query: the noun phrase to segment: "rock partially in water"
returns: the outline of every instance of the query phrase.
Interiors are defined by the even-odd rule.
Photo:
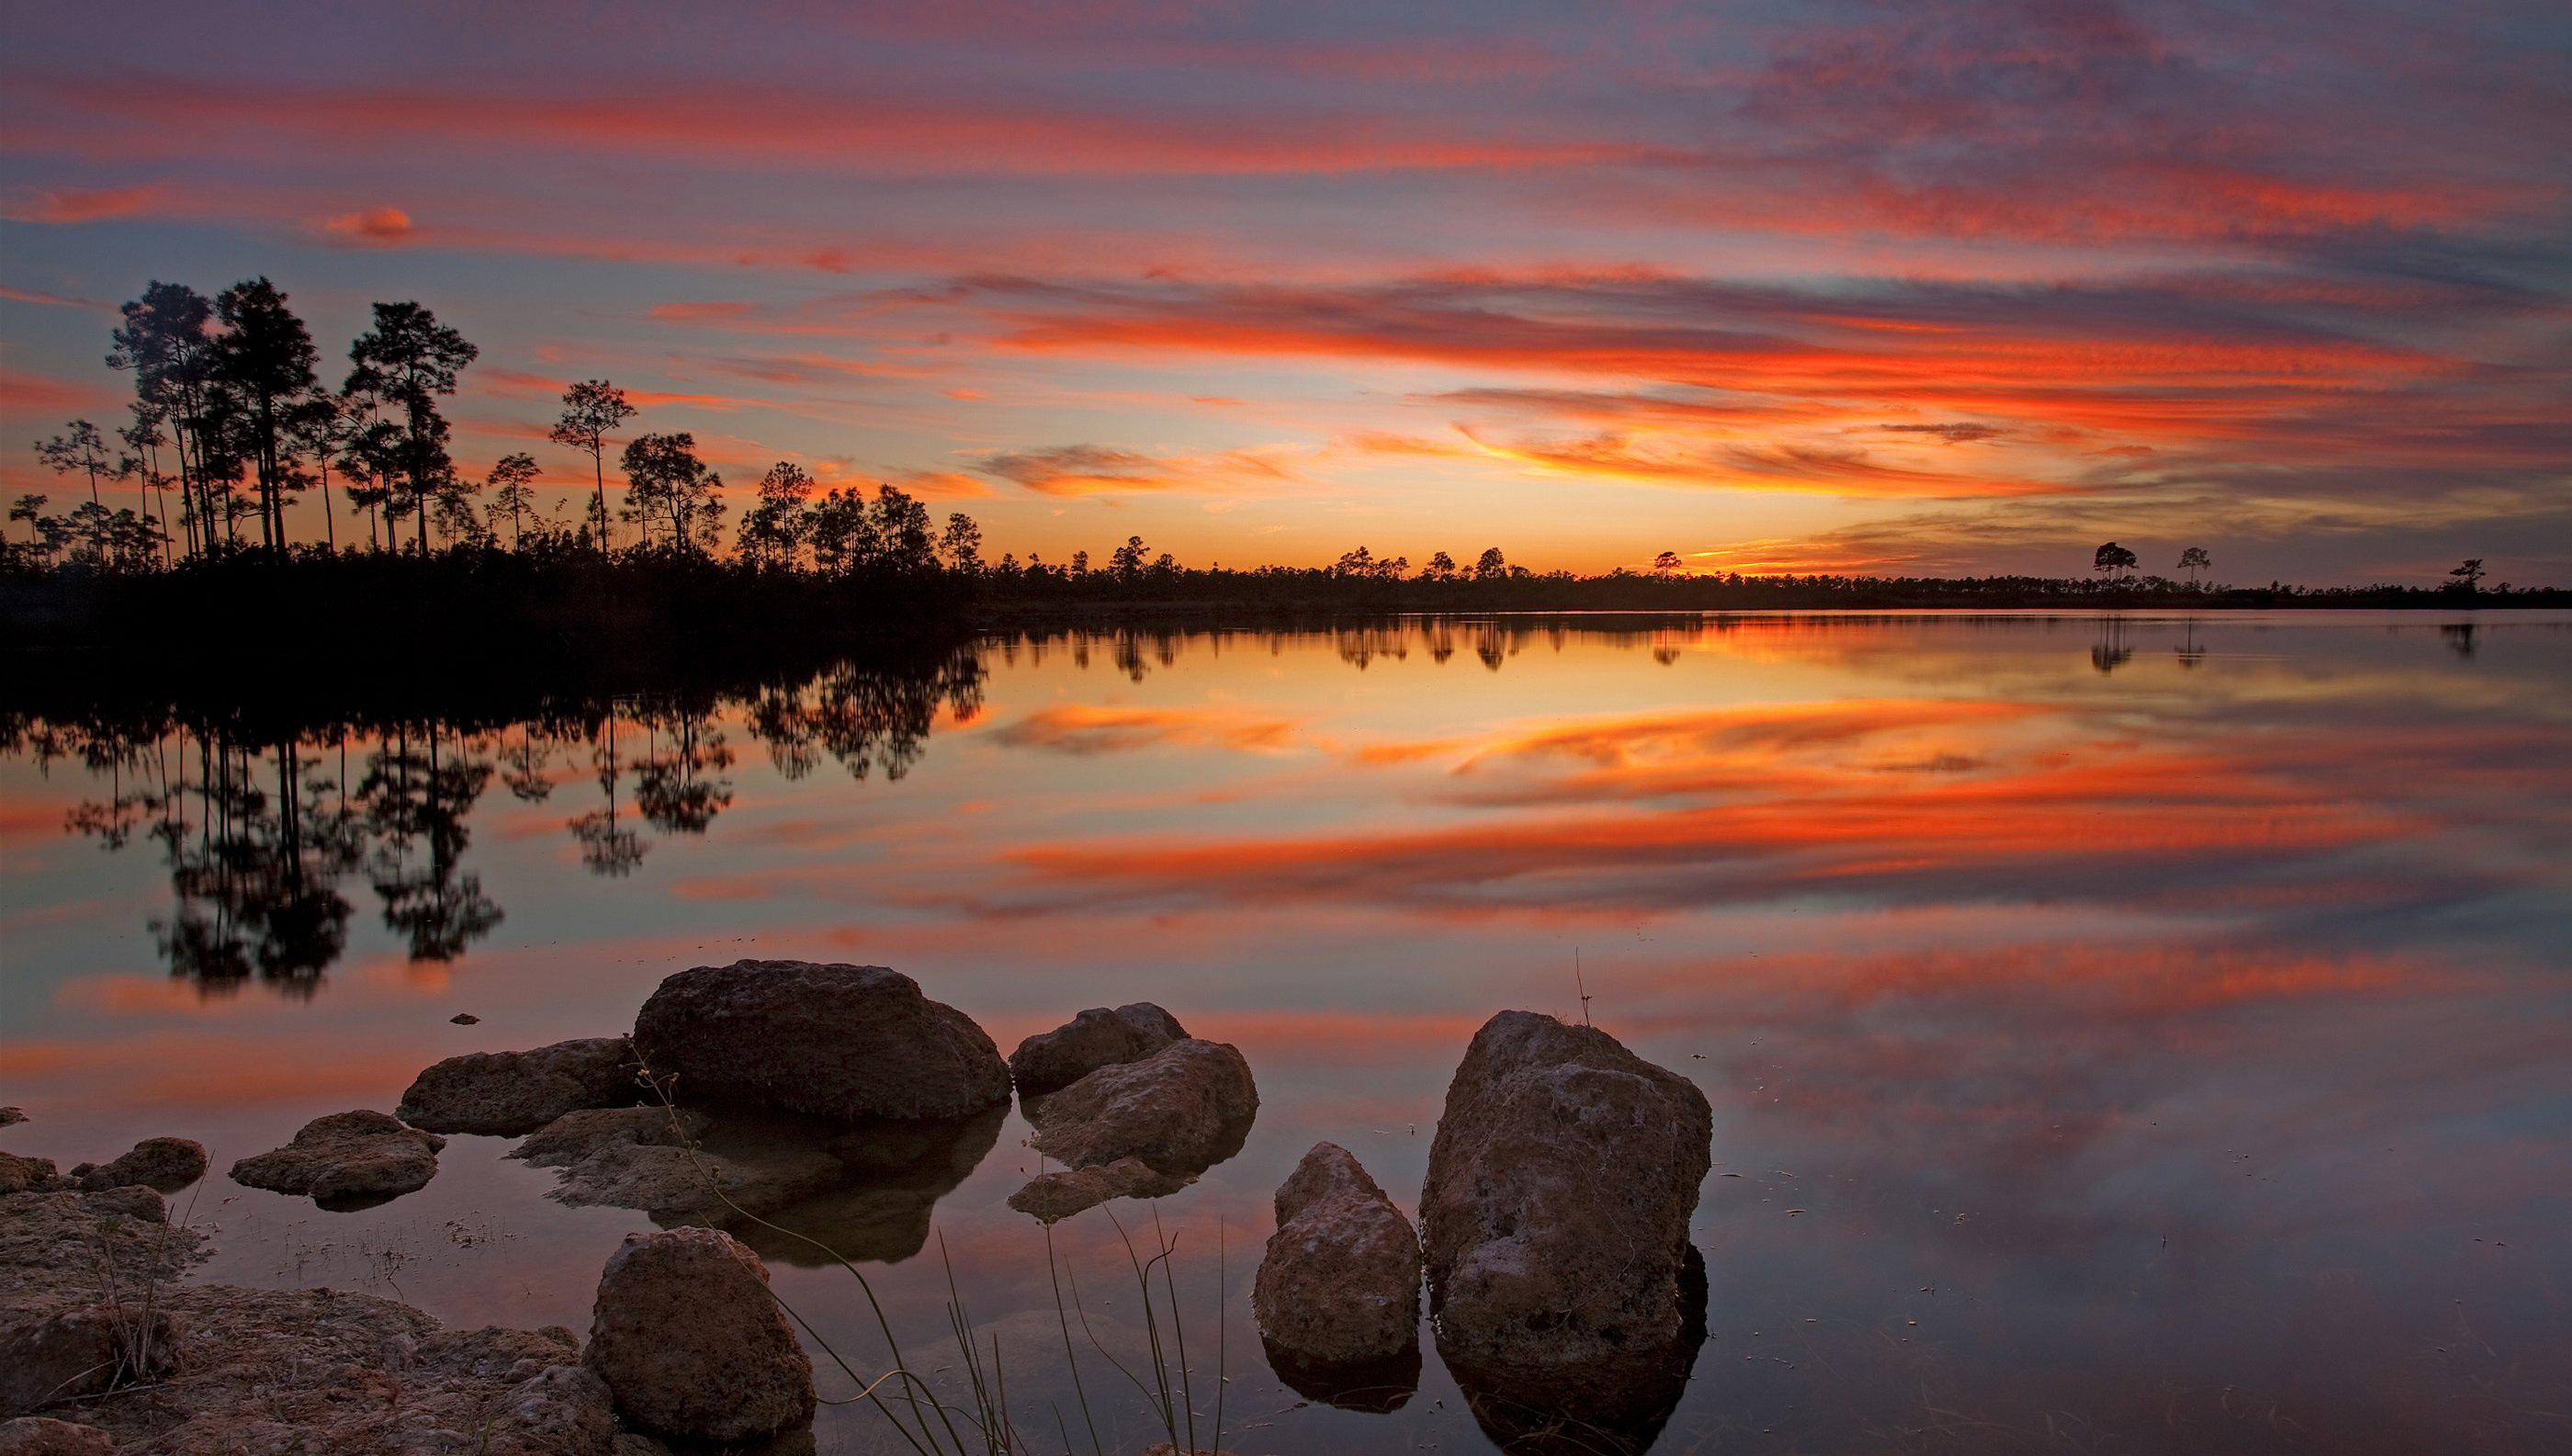
[[[1024,1039],[1007,1061],[1013,1082],[1021,1096],[1054,1092],[1103,1067],[1138,1061],[1188,1036],[1168,1011],[1149,1003],[1136,1003],[1110,1010],[1099,1008],[1084,1010],[1060,1029]]]
[[[617,1144],[678,1145],[700,1137],[711,1119],[704,1111],[655,1105],[568,1111],[532,1133],[506,1154],[539,1167],[572,1167],[604,1147]]]
[[[1323,1141],[1310,1149],[1275,1195],[1276,1230],[1269,1240],[1254,1283],[1253,1305],[1272,1365],[1298,1392],[1334,1403],[1353,1395],[1371,1409],[1394,1409],[1416,1388],[1422,1262],[1419,1242],[1411,1224],[1349,1151]],[[1407,1369],[1412,1385],[1397,1383]]]
[[[422,1187],[434,1176],[444,1137],[412,1128],[381,1112],[360,1109],[318,1117],[299,1130],[287,1146],[235,1162],[229,1175],[239,1184],[286,1193],[311,1195],[322,1208],[342,1210],[369,1206]]]
[[[160,1378],[177,1368],[181,1328],[165,1306],[145,1314],[139,1305],[134,1310],[104,1303],[75,1308],[20,1322],[0,1332],[0,1415],[24,1415],[57,1401],[89,1396]]]
[[[516,1136],[535,1130],[570,1111],[631,1105],[641,1097],[634,1060],[622,1037],[572,1040],[523,1052],[473,1053],[446,1059],[421,1072],[404,1093],[395,1113],[405,1122],[431,1132]]]
[[[766,1220],[792,1233],[748,1223],[735,1223],[732,1230],[765,1258],[809,1266],[830,1262],[834,1256],[852,1261],[897,1261],[918,1254],[928,1242],[935,1204],[966,1178],[996,1143],[1007,1110],[1004,1103],[968,1118],[916,1121],[885,1121],[840,1128],[823,1144],[844,1169],[837,1185],[766,1215]]]
[[[1176,1193],[1196,1181],[1193,1176],[1160,1172],[1137,1157],[1127,1156],[1104,1164],[1041,1174],[1027,1181],[1007,1198],[1008,1206],[1049,1224],[1116,1198],[1158,1197]]]
[[[469,1013],[459,1013],[448,1019],[451,1024],[461,1026],[478,1025],[481,1019]]]
[[[1514,1432],[1585,1431],[1602,1437],[1658,1428],[1683,1384],[1702,1333],[1703,1268],[1688,1240],[1688,1221],[1710,1162],[1711,1112],[1705,1097],[1688,1080],[1640,1060],[1604,1032],[1529,1013],[1505,1011],[1478,1032],[1450,1087],[1433,1147],[1421,1204],[1426,1261],[1440,1352],[1489,1425]]]
[[[687,1440],[742,1442],[809,1425],[816,1407],[811,1365],[768,1287],[768,1275],[755,1253],[719,1229],[684,1228],[629,1236],[601,1273],[585,1364],[603,1378],[626,1422],[652,1435]]]
[[[12,1105],[0,1106],[0,1126],[13,1125],[27,1120],[27,1115],[22,1108]]]
[[[843,1120],[967,1117],[1008,1100],[1008,1073],[990,1039],[961,1011],[927,999],[914,981],[886,968],[745,959],[731,966],[696,968],[670,977],[649,997],[637,1018],[634,1042],[656,1078],[675,1078],[674,1094],[681,1102],[728,1101],[775,1107]]]
[[[1229,1045],[1187,1038],[1140,1061],[1101,1068],[1068,1087],[1023,1104],[1035,1131],[1034,1147],[1075,1170],[1134,1156],[1161,1172],[1194,1175],[1239,1151],[1259,1107],[1256,1089],[1245,1058]]]
[[[72,1180],[61,1175],[52,1159],[0,1152],[0,1194],[28,1192],[44,1192],[72,1186]]]
[[[99,1428],[46,1417],[28,1416],[0,1422],[0,1456],[108,1456],[114,1449],[112,1438]]]
[[[209,1167],[208,1152],[202,1144],[186,1138],[163,1136],[143,1139],[127,1152],[104,1164],[78,1164],[69,1173],[86,1190],[99,1190],[140,1184],[165,1193],[179,1190],[203,1177]]]

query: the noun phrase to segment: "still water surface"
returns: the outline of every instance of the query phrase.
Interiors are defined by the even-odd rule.
[[[71,1162],[172,1132],[215,1150],[194,1214],[219,1232],[206,1280],[372,1288],[459,1323],[584,1325],[597,1267],[642,1213],[558,1207],[502,1139],[456,1136],[424,1191],[354,1214],[234,1186],[219,1171],[328,1110],[391,1106],[416,1070],[443,1056],[620,1032],[662,976],[746,956],[883,963],[975,1017],[1004,1049],[1086,1007],[1150,999],[1250,1058],[1264,1102],[1243,1152],[1158,1205],[1110,1205],[1173,1236],[1200,1411],[1222,1365],[1225,1447],[1247,1453],[1491,1449],[1432,1352],[1418,1394],[1389,1415],[1304,1403],[1266,1367],[1246,1300],[1277,1182],[1316,1139],[1341,1142],[1411,1211],[1446,1083],[1475,1027],[1504,1007],[1584,1016],[1701,1086],[1716,1109],[1715,1158],[1694,1226],[1709,1271],[1708,1338],[1656,1450],[2564,1451],[2572,1441],[2572,617],[2316,614],[2181,619],[1977,615],[1405,623],[1359,630],[991,639],[930,673],[843,672],[731,695],[564,704],[521,721],[144,727],[24,720],[0,770],[0,1097],[30,1112],[5,1145]],[[944,1364],[948,1264],[1031,1434],[1072,1408],[1042,1231],[1002,1201],[1034,1167],[1015,1113],[961,1185],[872,1216],[870,1274],[918,1364]],[[1055,1228],[1101,1341],[1129,1356],[1139,1328],[1117,1232],[1094,1210]],[[847,1274],[775,1259],[779,1290],[856,1364],[885,1358]],[[1138,1399],[1080,1345],[1107,1449],[1158,1440]],[[822,1449],[885,1450],[874,1416],[826,1411]]]

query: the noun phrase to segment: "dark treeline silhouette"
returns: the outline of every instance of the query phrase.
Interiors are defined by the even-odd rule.
[[[71,810],[65,827],[118,851],[143,843],[157,848],[171,879],[172,903],[149,927],[171,972],[214,992],[255,981],[310,996],[344,950],[358,901],[370,895],[381,924],[416,962],[450,962],[501,923],[506,912],[471,864],[471,813],[496,790],[522,806],[553,806],[584,867],[604,877],[633,875],[658,839],[705,834],[733,800],[734,733],[746,735],[791,780],[833,763],[857,780],[900,778],[920,759],[939,711],[965,721],[978,713],[984,672],[970,647],[953,645],[904,655],[842,659],[796,673],[644,691],[518,695],[445,686],[449,707],[415,694],[398,712],[238,698],[184,699],[133,684],[111,697],[31,699],[26,683],[12,684],[0,713],[0,752],[23,756],[48,773],[56,762],[78,763],[106,791]]]

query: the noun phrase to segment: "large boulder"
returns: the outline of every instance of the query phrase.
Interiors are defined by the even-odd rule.
[[[1416,1385],[1422,1262],[1419,1241],[1411,1224],[1351,1153],[1327,1140],[1310,1149],[1275,1195],[1276,1225],[1254,1280],[1253,1307],[1273,1367],[1301,1392],[1327,1400],[1362,1388],[1374,1396],[1405,1366]]]
[[[584,1363],[604,1380],[627,1423],[657,1437],[738,1443],[809,1424],[817,1406],[811,1365],[768,1287],[768,1273],[753,1252],[719,1229],[686,1228],[628,1236],[602,1271]]]
[[[163,1192],[175,1191],[196,1181],[208,1171],[209,1159],[205,1146],[191,1139],[160,1135],[139,1141],[131,1150],[104,1164],[77,1164],[69,1174],[84,1189],[93,1191],[132,1185],[147,1186]]]
[[[1258,1107],[1257,1091],[1245,1059],[1230,1045],[1187,1038],[1140,1061],[1100,1068],[1064,1089],[1023,1104],[1035,1131],[1032,1146],[1070,1168],[1090,1167],[1132,1156],[1165,1173],[1197,1174],[1241,1148]]]
[[[287,1193],[310,1195],[324,1208],[352,1208],[370,1205],[424,1186],[435,1174],[442,1136],[412,1128],[383,1112],[362,1109],[326,1115],[305,1125],[286,1146],[235,1162],[229,1174],[237,1184]]]
[[[665,979],[638,1014],[633,1041],[655,1079],[670,1079],[677,1098],[745,1102],[851,1121],[873,1118],[964,1118],[1007,1100],[1009,1074],[989,1038],[964,1013],[926,998],[912,979],[881,967],[745,960],[731,966],[696,968]]]
[[[1504,1011],[1480,1029],[1452,1083],[1433,1144],[1421,1205],[1426,1264],[1439,1349],[1488,1427],[1538,1429],[1568,1421],[1602,1432],[1658,1427],[1683,1381],[1702,1333],[1703,1275],[1688,1237],[1689,1219],[1710,1164],[1711,1114],[1705,1096],[1686,1079],[1640,1060],[1606,1033],[1532,1013]]]
[[[1166,1010],[1149,1003],[1137,1003],[1110,1010],[1099,1008],[1084,1010],[1062,1028],[1024,1039],[1007,1061],[1012,1080],[1021,1095],[1038,1094],[1056,1091],[1103,1067],[1140,1060],[1189,1035]]]
[[[524,1052],[474,1053],[446,1059],[421,1072],[404,1093],[394,1113],[407,1124],[434,1132],[516,1136],[531,1132],[573,1110],[631,1105],[641,1097],[634,1060],[623,1038],[594,1038],[563,1042]]]

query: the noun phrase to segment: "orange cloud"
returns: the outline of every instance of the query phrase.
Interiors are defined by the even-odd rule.
[[[1039,710],[991,732],[994,741],[1013,747],[1034,747],[1083,756],[1167,746],[1213,746],[1248,752],[1275,752],[1295,745],[1298,727],[1293,720],[1225,710],[1160,709],[1069,704]]]
[[[322,221],[321,228],[324,234],[356,243],[374,246],[390,246],[411,241],[418,231],[409,216],[399,209],[386,206],[332,217]]]
[[[13,210],[9,216],[16,221],[56,225],[73,225],[140,215],[155,208],[169,193],[169,183],[155,182],[119,188],[97,189],[65,189],[42,192],[32,206]]]

